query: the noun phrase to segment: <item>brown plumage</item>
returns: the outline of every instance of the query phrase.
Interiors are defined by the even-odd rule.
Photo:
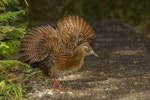
[[[96,56],[98,55],[93,51],[91,46],[90,45],[91,42],[94,37],[94,33],[91,27],[85,20],[78,16],[72,15],[68,15],[70,16],[66,16],[59,20],[58,21],[55,28],[52,27],[48,25],[35,28],[27,32],[27,33],[22,41],[21,49],[23,57],[24,57],[24,61],[29,63],[31,64],[35,64],[35,63],[43,69],[48,72],[49,75],[55,78],[61,76],[79,69],[83,64],[84,62],[84,56],[92,54]],[[55,80],[55,83],[59,88],[60,86],[57,80]]]

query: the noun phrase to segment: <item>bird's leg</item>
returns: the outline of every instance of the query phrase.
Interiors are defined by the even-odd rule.
[[[62,87],[57,79],[54,79],[54,84],[58,89]]]
[[[61,85],[57,79],[54,79],[54,84],[58,89],[63,90],[67,90],[67,88],[65,88]]]

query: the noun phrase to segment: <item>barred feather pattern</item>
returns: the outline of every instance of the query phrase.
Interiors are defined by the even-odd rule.
[[[66,37],[61,40],[65,42],[64,43],[67,47],[69,49],[73,49],[81,44],[87,42],[85,43],[90,43],[91,41],[94,37],[94,33],[92,27],[82,18],[76,15],[69,15],[71,16],[66,16],[59,20],[58,20],[57,24],[57,28],[56,29],[60,35]]]
[[[49,26],[43,26],[35,28],[27,32],[27,33],[22,41],[21,49],[23,57],[24,57],[24,62],[35,63],[33,62],[38,62],[44,60],[44,58],[46,58],[50,53],[54,51],[58,43],[60,43],[60,38],[57,34],[56,30],[54,30],[51,26],[47,25]]]
[[[28,31],[23,40],[22,39],[21,51],[24,58],[24,61],[30,63],[30,64],[43,61],[44,59],[51,60],[50,62],[51,62],[54,64],[58,62],[59,62],[63,63],[67,61],[77,47],[82,44],[87,43],[89,44],[94,37],[94,33],[91,27],[85,20],[78,16],[74,15],[68,15],[70,16],[66,16],[61,19],[56,23],[56,27],[54,28],[48,25],[35,28],[31,29],[33,30]]]

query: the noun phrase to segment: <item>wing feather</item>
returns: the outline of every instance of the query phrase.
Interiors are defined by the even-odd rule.
[[[31,29],[33,30],[28,31],[23,40],[22,39],[21,48],[22,54],[24,58],[25,63],[26,62],[28,61],[29,63],[33,63],[38,62],[43,60],[53,52],[60,41],[60,37],[58,35],[55,29],[48,25],[46,26],[44,26]]]
[[[56,29],[59,34],[64,38],[62,39],[64,43],[67,47],[67,48],[72,49],[73,49],[81,44],[86,43],[90,43],[91,41],[94,37],[94,33],[92,27],[82,18],[78,16],[74,15],[68,15],[70,16],[66,16],[59,20],[58,20]]]

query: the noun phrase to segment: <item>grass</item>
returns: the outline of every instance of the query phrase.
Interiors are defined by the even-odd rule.
[[[0,100],[27,100],[27,98],[25,96],[27,92],[26,93],[26,88],[24,86],[25,81],[26,81],[32,76],[36,74],[41,72],[42,71],[38,71],[32,72],[32,68],[28,65],[19,61],[15,60],[1,60],[0,63]]]

